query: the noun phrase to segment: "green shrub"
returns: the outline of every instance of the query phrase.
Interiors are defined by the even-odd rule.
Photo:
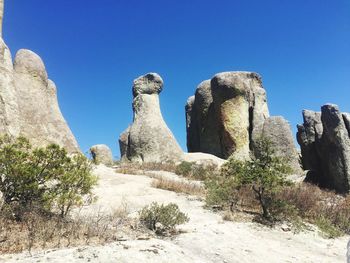
[[[262,211],[262,216],[266,219],[272,219],[273,216],[271,212],[279,211],[279,209],[271,209],[276,206],[276,195],[282,188],[284,186],[292,184],[286,178],[286,174],[290,173],[291,169],[286,164],[283,159],[276,156],[271,144],[271,142],[264,138],[262,138],[256,143],[260,154],[257,158],[247,161],[240,161],[233,158],[229,158],[228,162],[224,164],[221,170],[221,176],[217,178],[212,178],[206,182],[208,193],[207,202],[210,204],[214,202],[230,203],[231,207],[237,200],[241,198],[239,191],[243,188],[249,187],[260,206]],[[282,204],[279,203],[280,208]]]
[[[176,226],[184,223],[189,221],[187,215],[180,211],[177,205],[173,203],[166,205],[160,204],[154,202],[148,206],[144,207],[139,213],[141,223],[142,223],[149,229],[153,231],[157,231],[157,223],[161,223],[163,230],[173,230]]]
[[[321,215],[323,216],[319,216],[315,221],[315,223],[325,236],[325,237],[330,238],[335,238],[340,236],[344,234],[343,233],[336,225],[335,226],[332,222],[326,215]]]
[[[201,180],[203,181],[218,174],[218,169],[216,165],[206,165],[193,163],[191,162],[183,161],[178,165],[176,166],[175,173],[182,176],[190,178],[190,179]]]
[[[193,163],[185,161],[183,161],[178,165],[176,167],[175,172],[177,175],[181,175],[186,177],[190,175],[192,171],[192,169]]]
[[[91,169],[89,161],[85,156],[78,154],[73,157],[69,157],[65,149],[53,144],[43,148],[33,149],[28,140],[22,137],[15,139],[5,136],[0,138],[0,190],[3,195],[4,206],[8,209],[13,209],[18,220],[23,212],[36,208],[51,211],[57,207],[60,211],[61,215],[65,216],[73,206],[82,204],[83,198],[90,196],[93,187],[97,181],[96,177],[91,174]]]

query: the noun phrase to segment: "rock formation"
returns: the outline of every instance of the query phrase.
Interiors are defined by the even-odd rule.
[[[321,107],[321,112],[303,111],[304,124],[298,126],[297,140],[301,147],[302,159],[302,163],[305,170],[309,170],[306,180],[319,184],[320,186],[329,188],[341,193],[348,193],[350,190],[350,141],[349,114],[340,112],[338,106],[333,104],[327,104]]]
[[[289,124],[282,117],[269,117],[269,112],[267,103],[266,92],[262,85],[261,77],[258,74],[250,72],[223,72],[215,75],[211,80],[207,80],[201,83],[197,88],[194,96],[189,98],[185,107],[186,112],[187,146],[189,152],[203,152],[212,154],[225,159],[232,155],[237,159],[246,160],[258,154],[258,150],[255,146],[257,140],[263,135],[269,138],[275,147],[277,154],[282,157],[287,157],[295,173],[300,173],[301,171],[298,159],[298,154],[294,145],[293,138]]]
[[[113,157],[112,152],[108,146],[103,144],[98,144],[100,145],[95,145],[90,148],[90,152],[94,162],[96,164],[112,165],[113,163]]]
[[[262,135],[269,140],[272,144],[272,146],[275,151],[276,156],[283,157],[289,164],[292,169],[294,174],[301,174],[302,172],[301,166],[299,160],[299,155],[296,149],[292,132],[289,123],[281,116],[273,116],[266,119],[263,125],[262,131]]]
[[[15,136],[23,135],[29,139],[34,146],[43,146],[53,142],[66,148],[69,153],[80,151],[78,145],[72,133],[62,115],[58,105],[56,90],[55,84],[49,79],[43,62],[40,57],[31,51],[22,49],[18,51],[15,57],[14,63],[12,63],[11,53],[2,38],[0,38],[0,133]],[[0,0],[0,24],[1,22],[4,1]]]
[[[163,81],[159,75],[155,73],[149,73],[134,80],[133,87],[133,106],[134,116],[132,125],[127,128],[119,137],[119,143],[122,161],[143,162],[179,162],[183,161],[192,162],[205,165],[213,164],[219,167],[226,161],[213,155],[204,153],[184,153],[181,149],[172,133],[167,126],[162,116],[159,103],[159,94],[162,90],[163,86]]]
[[[269,112],[267,104],[266,93],[259,75],[251,72],[224,72],[215,75],[211,80],[203,81],[198,87],[194,95],[187,100],[186,108],[187,147],[189,152],[203,152],[212,154],[225,159],[232,155],[237,159],[246,160],[253,156],[256,150],[255,143],[263,133],[269,137],[277,147],[282,140],[286,144],[276,151],[285,158],[285,153],[284,148],[291,147],[287,153],[292,155],[292,166],[296,168],[295,171],[301,172],[297,162],[298,156],[293,141],[293,137],[289,126],[287,122],[280,118],[273,118],[269,119]]]
[[[167,126],[161,114],[159,102],[159,94],[162,90],[163,86],[163,81],[159,75],[155,73],[149,73],[134,80],[133,85],[133,109],[134,115],[132,124],[127,131],[123,133],[119,140],[121,147],[122,158],[138,162],[157,162],[176,161],[180,160],[183,153],[181,149],[169,128]]]
[[[224,72],[216,75],[210,80],[206,80],[199,85],[193,98],[189,100],[186,106],[188,147],[189,152],[204,152],[213,154],[221,158],[228,158],[231,154],[235,155],[237,159],[249,159],[253,140],[261,131],[264,122],[269,116],[266,97],[266,93],[262,86],[260,76],[255,73],[247,72]]]

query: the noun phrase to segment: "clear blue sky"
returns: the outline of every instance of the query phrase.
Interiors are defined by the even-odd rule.
[[[84,152],[93,144],[106,143],[112,148],[115,156],[119,156],[118,136],[132,120],[131,99],[131,88],[133,79],[147,72],[157,72],[163,77],[165,84],[164,90],[161,94],[161,107],[165,119],[184,150],[186,143],[184,106],[187,98],[194,93],[196,86],[203,80],[211,78],[216,72],[242,70],[255,71],[261,74],[267,92],[271,115],[282,115],[289,120],[294,130],[295,125],[302,121],[301,112],[303,108],[318,110],[323,103],[330,102],[338,104],[343,111],[350,111],[350,0],[218,0],[214,1],[180,0],[62,0],[58,1],[38,0],[6,0],[4,28],[4,38],[13,53],[21,48],[28,48],[38,53],[44,59],[50,78],[57,83],[60,107]]]

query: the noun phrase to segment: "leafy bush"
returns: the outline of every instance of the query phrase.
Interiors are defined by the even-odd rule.
[[[43,148],[33,149],[28,140],[22,137],[15,139],[5,136],[0,139],[0,191],[3,195],[4,206],[3,209],[12,209],[17,219],[20,219],[22,213],[37,208],[44,210],[50,211],[55,208],[58,208],[62,217],[66,215],[73,206],[82,204],[83,199],[92,195],[91,191],[93,187],[97,182],[97,178],[91,174],[91,169],[89,161],[85,156],[78,154],[70,158],[65,149],[53,144]]]
[[[154,202],[150,205],[145,207],[139,212],[140,220],[147,228],[153,231],[157,231],[157,223],[161,223],[163,230],[173,230],[176,226],[184,223],[189,221],[187,215],[180,211],[177,205],[173,203],[166,205],[160,204]]]
[[[225,203],[229,202],[231,206],[240,199],[240,190],[243,188],[249,187],[257,200],[262,210],[262,216],[266,219],[270,219],[273,217],[272,212],[281,211],[278,209],[271,209],[277,205],[280,209],[282,205],[280,202],[276,203],[276,195],[282,188],[284,186],[292,184],[286,178],[286,174],[290,173],[291,169],[287,166],[282,158],[276,156],[270,141],[264,138],[262,138],[256,143],[260,153],[258,157],[252,160],[246,161],[241,161],[230,158],[227,163],[224,164],[221,171],[221,177],[217,178],[211,178],[206,184],[208,191],[207,203],[212,204],[215,202]]]

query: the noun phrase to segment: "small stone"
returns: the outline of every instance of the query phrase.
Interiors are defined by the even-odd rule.
[[[286,224],[282,224],[281,227],[281,229],[285,232],[291,231],[291,227]]]

